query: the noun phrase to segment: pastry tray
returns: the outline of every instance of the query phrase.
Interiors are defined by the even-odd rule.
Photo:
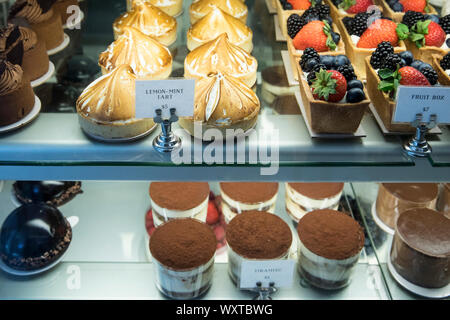
[[[282,32],[280,27],[279,24],[277,15],[274,15],[274,21],[275,37],[277,42],[286,42],[286,39]]]
[[[265,1],[269,14],[276,14],[277,12],[275,6],[274,8],[272,1],[274,0],[265,0]],[[274,1],[278,1],[280,0],[276,0]]]
[[[299,85],[299,81],[296,80],[294,75],[295,69],[293,65],[292,67],[290,56],[288,51],[286,50],[282,50],[281,53],[282,59],[287,77],[289,85],[292,86],[297,86]]]

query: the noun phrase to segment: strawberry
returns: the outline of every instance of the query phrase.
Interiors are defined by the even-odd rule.
[[[348,13],[352,13],[353,14],[355,13],[366,12],[369,7],[369,6],[373,5],[373,1],[371,0],[345,0],[340,3],[338,7],[343,9],[344,10]]]
[[[305,10],[309,8],[310,8],[311,4],[310,0],[287,0],[292,6],[294,10]]]
[[[445,42],[446,38],[446,34],[440,25],[430,20],[426,20],[424,21],[418,21],[411,29],[409,35],[409,39],[416,44],[417,47],[420,48],[423,46],[432,46],[441,47],[444,42]]]
[[[153,223],[152,209],[149,209],[146,214],[145,217],[145,226],[148,234],[150,237],[155,229],[154,222]]]
[[[424,13],[427,6],[427,0],[402,0],[398,1],[403,5],[403,12],[412,11],[414,11]]]
[[[314,48],[318,52],[324,52],[336,49],[336,44],[333,40],[331,36],[331,28],[328,23],[329,22],[316,20],[310,22],[303,27],[296,35],[293,40],[294,47],[298,50],[304,50],[309,47]]]
[[[206,222],[207,224],[212,225],[218,222],[219,220],[219,213],[215,205],[214,201],[209,201],[208,205]]]
[[[418,70],[410,66],[406,66],[399,69],[399,73],[401,77],[400,80],[400,85],[413,86],[430,86],[430,84],[426,77]]]
[[[321,69],[316,75],[316,80],[314,80],[311,87],[314,98],[330,102],[337,102],[341,101],[344,97],[346,93],[347,89],[347,82],[344,76],[339,72],[335,70],[327,70]]]
[[[393,47],[397,46],[399,39],[396,31],[397,25],[396,23],[390,20],[384,19],[377,19],[367,28],[361,36],[357,44],[357,48],[377,48],[378,44],[384,41],[389,41]]]

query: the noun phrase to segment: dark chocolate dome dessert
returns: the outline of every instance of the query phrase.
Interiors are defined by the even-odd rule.
[[[43,202],[49,205],[60,206],[73,199],[77,194],[82,193],[81,186],[81,182],[66,181],[18,181],[14,183],[13,188],[17,199],[22,204]]]

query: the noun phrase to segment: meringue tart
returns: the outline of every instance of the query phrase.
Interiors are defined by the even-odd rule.
[[[245,24],[247,19],[248,13],[248,9],[244,2],[240,0],[200,0],[191,4],[190,9],[190,20],[192,25],[209,13],[214,8],[218,8],[230,15],[240,20]]]
[[[133,138],[145,133],[155,127],[152,119],[135,119],[135,81],[137,77],[129,65],[121,65],[116,68],[110,73],[102,76],[90,84],[82,93],[78,99],[76,105],[80,126],[88,135],[104,139],[112,139]]]
[[[177,23],[176,19],[165,13],[163,11],[147,2],[136,2],[130,12],[124,13],[114,21],[113,25],[115,40],[122,33],[125,26],[133,27],[139,30],[146,35],[152,37],[165,46],[169,46],[176,41],[177,33]]]
[[[148,2],[153,5],[157,7],[163,11],[167,14],[173,17],[180,15],[182,11],[183,7],[183,0],[127,0],[127,10],[130,11],[133,7],[135,3],[140,2]]]
[[[228,136],[235,136],[246,132],[255,126],[260,108],[260,102],[254,91],[248,87],[242,82],[226,74],[217,73],[196,81],[195,90],[194,117],[183,117],[179,119],[179,124],[193,136],[199,139],[209,140],[203,137],[203,133],[210,129],[219,129],[224,139]],[[236,133],[232,130],[238,130]]]
[[[165,79],[169,77],[172,71],[172,57],[169,49],[158,42],[151,37],[147,36],[138,30],[132,27],[124,27],[122,32],[114,42],[109,45],[106,51],[101,53],[99,59],[99,65],[102,69],[102,73],[106,74],[122,64],[129,64],[135,74],[138,78],[151,80],[152,79],[156,80]]]
[[[258,64],[256,59],[243,49],[229,42],[227,34],[224,33],[215,39],[195,49],[187,55],[184,64],[185,78],[194,78],[196,79],[207,78],[209,74],[218,72],[225,73],[243,82],[249,87],[253,87],[256,81],[256,76]]]
[[[209,13],[189,28],[187,35],[187,48],[191,51],[205,43],[217,38],[220,34],[225,33],[227,34],[230,42],[240,47],[248,52],[251,52],[253,48],[252,37],[253,39],[253,31],[241,21],[224,12],[218,8],[213,8]]]

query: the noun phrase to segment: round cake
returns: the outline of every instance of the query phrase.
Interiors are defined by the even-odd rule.
[[[71,200],[77,195],[82,193],[81,186],[81,182],[59,181],[16,181],[13,185],[14,194],[18,201],[23,204],[36,203],[44,202],[49,205],[57,207],[65,204]]]
[[[0,126],[6,126],[18,122],[29,114],[35,105],[35,96],[29,80],[24,76],[23,71],[19,65],[14,65],[7,61],[0,61]]]
[[[444,213],[449,219],[450,217],[450,183],[443,183],[441,186],[440,194],[438,199],[437,210]]]
[[[365,242],[364,232],[360,225],[352,218],[346,214],[338,211],[328,209],[312,211],[304,215],[299,221],[297,228],[300,242],[299,245],[299,260],[298,266],[299,274],[313,286],[324,289],[338,289],[346,286],[350,283],[352,271],[358,260]]]
[[[392,229],[394,229],[396,220],[400,213],[409,209],[419,207],[427,207],[425,208],[435,209],[438,193],[438,184],[434,183],[380,183],[376,204],[376,214],[384,223]]]
[[[440,288],[450,284],[450,220],[438,212],[427,208],[415,208],[402,212],[397,220],[393,242],[390,254],[390,259],[395,270],[404,278],[410,282],[422,287],[429,288]]]
[[[61,257],[66,251],[71,241],[72,235],[71,227],[59,210],[52,206],[41,203],[39,204],[26,204],[14,210],[7,218],[3,224],[0,231],[0,257],[5,264],[13,269],[23,271],[33,271],[41,269],[51,264]]]
[[[242,263],[247,260],[276,260],[287,259],[293,240],[292,233],[288,225],[279,217],[271,213],[262,211],[249,211],[235,217],[227,226],[226,233],[226,240],[228,244],[228,270],[231,278],[239,287],[241,269]]]
[[[179,218],[194,218],[205,223],[207,215],[208,204],[210,188],[208,182],[152,182],[150,185],[149,192],[151,200],[151,205],[153,213],[153,218],[155,226],[157,227],[166,221]]]
[[[247,211],[264,211],[274,213],[278,192],[278,183],[266,182],[220,182],[220,191],[222,199],[221,206],[226,222],[229,223],[235,216]]]
[[[330,209],[337,210],[339,206],[339,202],[344,188],[344,183],[297,183],[291,182],[286,184],[286,210],[292,219],[296,223],[308,212],[321,209]]]
[[[20,37],[23,43],[24,51],[23,59],[21,66],[23,70],[25,75],[32,81],[37,79],[41,77],[46,74],[49,70],[49,57],[47,53],[46,47],[44,42],[38,39],[36,33],[32,29],[23,27],[19,27],[20,33]]]
[[[206,224],[190,218],[171,220],[156,228],[150,238],[150,251],[153,257],[154,265],[154,269],[156,273],[156,284],[159,290],[168,297],[178,299],[191,299],[199,297],[207,291],[211,286],[214,266],[214,259],[216,248],[216,238],[211,228]]]

